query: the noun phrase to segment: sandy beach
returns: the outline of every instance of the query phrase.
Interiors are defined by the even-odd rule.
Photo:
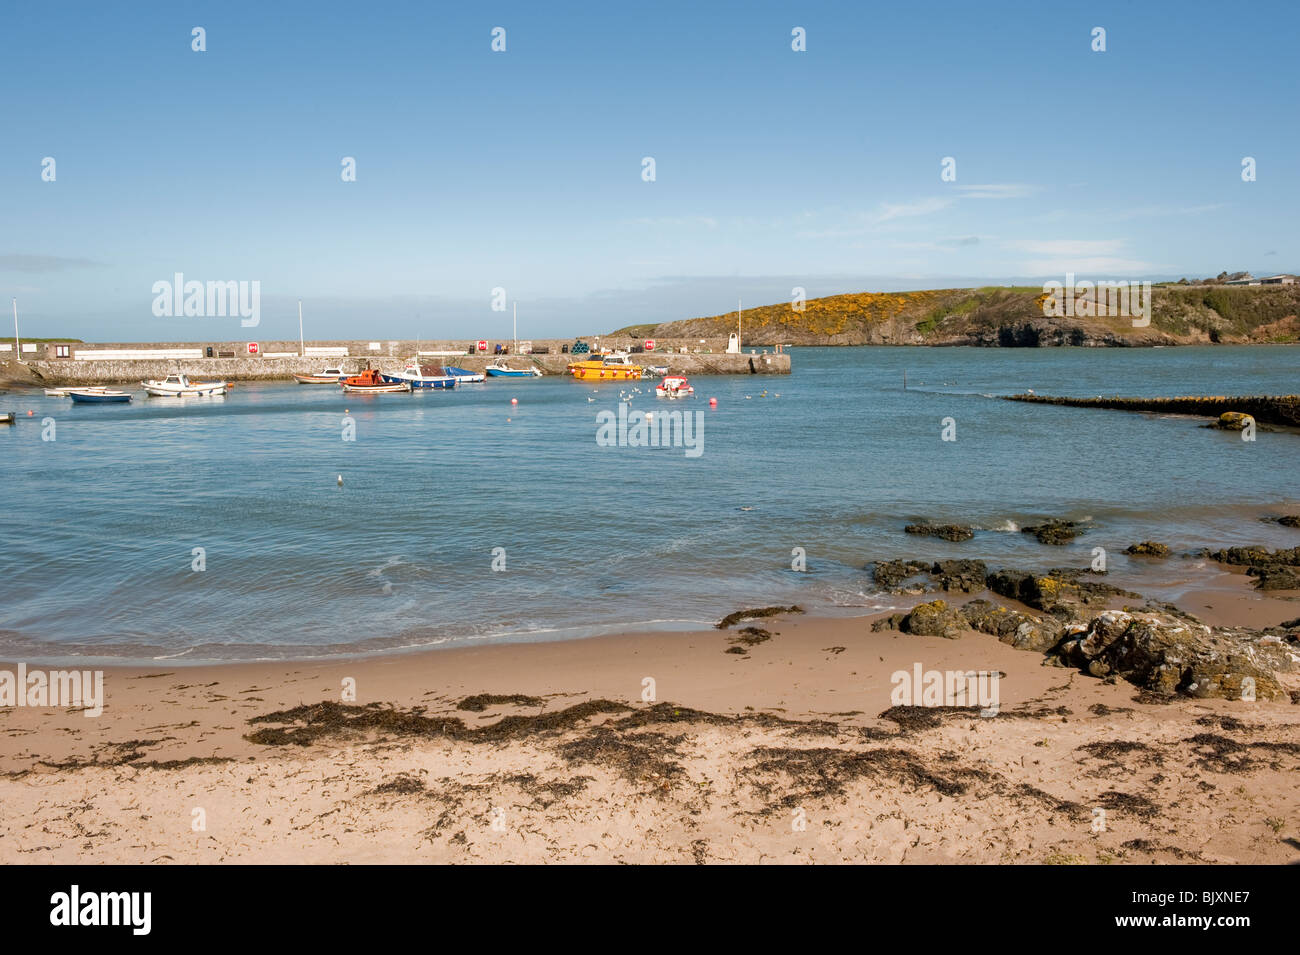
[[[1289,701],[1159,698],[1122,680],[1104,681],[971,630],[955,639],[871,628],[877,618],[814,618],[790,613],[759,621],[769,637],[747,641],[743,628],[685,633],[634,633],[566,642],[509,644],[318,662],[106,669],[106,705],[97,719],[71,708],[0,707],[0,858],[7,862],[216,863],[540,862],[657,863],[1289,863],[1300,857],[1300,709]],[[996,716],[967,706],[896,706],[892,674],[916,669],[999,674]],[[1224,573],[1220,585],[1187,601],[1221,623],[1262,627],[1298,613],[1291,594],[1261,598],[1239,574]],[[1300,690],[1300,674],[1290,673],[1283,689]]]

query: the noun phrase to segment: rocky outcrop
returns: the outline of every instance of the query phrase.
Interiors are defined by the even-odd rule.
[[[1066,544],[1074,540],[1084,529],[1078,522],[1056,519],[1050,519],[1040,524],[1021,527],[1023,533],[1033,534],[1039,542],[1058,546]]]
[[[966,525],[952,524],[915,523],[906,525],[904,529],[905,533],[920,536],[934,536],[948,541],[959,542],[971,539],[974,535],[972,528]]]
[[[1022,650],[1045,652],[1057,645],[1065,630],[1065,625],[1059,620],[1051,616],[1037,617],[1004,607],[988,600],[978,599],[963,605],[962,612],[970,629],[995,636],[1002,642]]]
[[[1300,566],[1300,547],[1271,551],[1265,547],[1253,545],[1251,546],[1236,546],[1212,552],[1208,556],[1221,563],[1240,566],[1283,565]]]
[[[1169,556],[1170,550],[1166,545],[1150,540],[1131,545],[1123,552],[1130,555],[1158,558],[1165,558]]]
[[[1300,426],[1300,395],[1265,395],[1230,397],[1220,396],[1136,397],[1104,397],[1082,398],[1027,394],[1001,396],[1004,400],[1061,406],[1190,415],[1217,419],[1225,412],[1248,414],[1259,425],[1275,425]],[[1217,421],[1206,426],[1217,427]]]
[[[1149,691],[1168,696],[1176,694],[1242,700],[1270,700],[1288,697],[1275,672],[1294,669],[1299,658],[1292,643],[1276,633],[1241,630],[1216,630],[1186,618],[1165,614],[1135,614],[1119,611],[1104,611],[1093,618],[1085,629],[1064,638],[1049,654],[1050,663],[1077,668],[1099,678],[1120,678]]]
[[[1236,411],[1225,411],[1219,415],[1215,422],[1215,427],[1224,430],[1241,431],[1254,422],[1253,417],[1247,413]]]
[[[907,559],[898,559],[887,561],[879,561],[872,565],[873,578],[877,584],[893,593],[916,594],[936,591],[974,593],[986,588],[987,565],[982,561],[966,559],[931,562]]]
[[[896,592],[924,593],[927,585],[923,582],[916,582],[910,587],[904,585],[923,575],[928,575],[931,564],[927,562],[903,559],[879,561],[870,566],[874,581],[888,592]]]
[[[1086,578],[1088,572],[1069,569],[1054,569],[1045,574],[1036,574],[1013,570],[1002,570],[989,575],[987,579],[988,588],[999,595],[1013,599],[1064,620],[1076,620],[1085,615],[1088,608],[1119,597],[1140,598],[1139,594]]]
[[[949,639],[958,639],[970,628],[966,618],[960,610],[952,607],[943,599],[921,604],[904,614],[896,614],[873,623],[873,631],[894,630],[916,635],[940,636]]]
[[[1261,546],[1244,546],[1224,549],[1213,552],[1208,556],[1219,562],[1234,566],[1245,566],[1247,575],[1255,579],[1257,590],[1289,590],[1300,589],[1300,547],[1273,551]]]

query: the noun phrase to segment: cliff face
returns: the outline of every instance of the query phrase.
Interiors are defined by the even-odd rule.
[[[891,344],[1032,347],[1062,345],[1091,346],[1129,346],[1219,343],[1272,343],[1300,341],[1300,285],[1243,287],[1174,285],[1152,288],[1151,324],[1135,329],[1131,317],[1045,316],[1042,288],[1008,288],[956,289],[892,293],[856,293],[808,300],[803,311],[796,311],[788,302],[745,310],[742,322],[745,345],[848,345]],[[737,314],[731,314],[641,326],[636,331],[649,337],[714,338],[736,329]]]

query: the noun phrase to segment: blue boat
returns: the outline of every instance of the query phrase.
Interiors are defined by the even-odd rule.
[[[455,388],[458,377],[446,374],[444,369],[431,365],[420,366],[411,361],[402,372],[381,372],[380,374],[384,381],[391,384],[408,383],[412,389],[440,389]]]
[[[130,393],[105,389],[68,389],[67,394],[74,403],[125,403],[132,401]]]
[[[513,369],[506,365],[503,359],[499,360],[486,368],[486,375],[493,377],[542,377],[542,372],[534,366],[524,369]]]
[[[445,366],[443,370],[448,375],[457,378],[460,383],[476,383],[483,382],[487,379],[484,373],[475,373],[466,369],[454,366]]]

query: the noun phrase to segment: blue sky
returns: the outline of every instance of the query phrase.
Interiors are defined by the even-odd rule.
[[[789,298],[795,284],[818,294],[1080,278],[1150,277],[1300,270],[1300,133],[1297,129],[1296,3],[1152,3],[532,4],[316,3],[6,4],[0,16],[0,223],[0,296],[17,296],[24,332],[104,341],[248,338],[235,318],[155,318],[152,283],[171,278],[262,283],[262,339],[297,337],[296,299],[303,298],[309,337],[491,337],[509,334],[509,314],[490,310],[495,286],[520,306],[521,337],[601,332],[633,322],[679,319]],[[341,160],[356,157],[357,182],[341,181]],[[942,157],[956,159],[956,182],[940,181]],[[807,52],[791,50],[793,27],[806,28]],[[206,29],[206,53],[190,49],[194,26]],[[1257,181],[1242,182],[1241,160],[1256,159]],[[490,50],[495,26],[506,28],[506,52]],[[1106,52],[1093,52],[1091,31],[1106,28]],[[44,157],[56,159],[56,181],[41,180]],[[642,181],[645,156],[654,157],[656,181]]]

